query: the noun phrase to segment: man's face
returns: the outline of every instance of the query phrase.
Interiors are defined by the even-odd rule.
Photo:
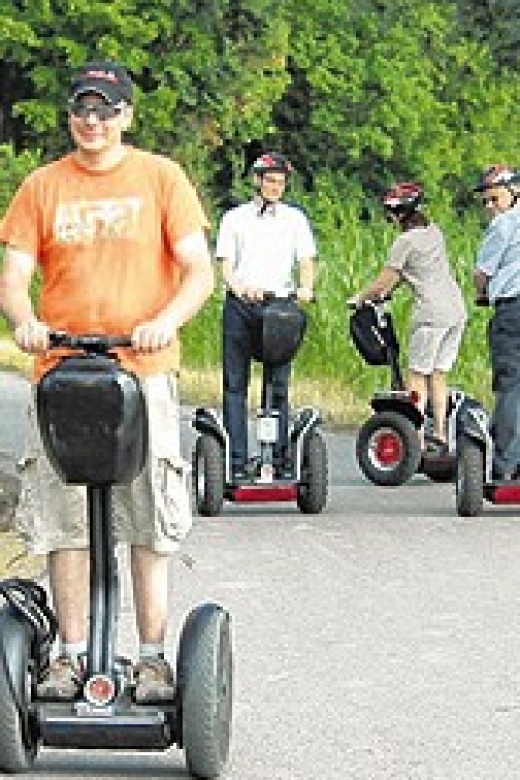
[[[69,107],[69,129],[74,142],[79,149],[88,153],[101,153],[121,144],[122,134],[130,125],[132,114],[132,108],[124,103],[115,106],[106,102],[101,96],[94,94],[85,94],[78,98]]]
[[[494,217],[498,214],[506,211],[512,207],[513,203],[513,197],[510,191],[505,187],[501,186],[497,186],[484,190],[481,194],[481,203],[486,213],[490,219]]]
[[[266,172],[260,179],[259,185],[262,197],[269,202],[276,202],[282,197],[286,186],[286,176],[284,173],[276,172]]]

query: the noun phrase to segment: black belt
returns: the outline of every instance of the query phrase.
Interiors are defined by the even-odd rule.
[[[270,294],[266,298],[255,301],[250,300],[244,297],[236,295],[233,291],[226,289],[226,295],[245,304],[253,306],[258,305],[264,305],[273,301],[274,300],[289,300],[289,296],[273,296]]]

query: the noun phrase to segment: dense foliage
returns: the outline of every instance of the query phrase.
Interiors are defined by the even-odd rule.
[[[65,124],[66,85],[75,66],[91,56],[103,55],[123,61],[134,75],[138,90],[138,117],[131,140],[181,160],[199,187],[214,225],[226,204],[249,194],[249,165],[262,148],[278,148],[292,157],[298,172],[291,196],[305,204],[316,229],[321,249],[320,302],[311,317],[317,322],[300,361],[301,371],[337,374],[346,385],[359,382],[359,365],[349,351],[345,360],[343,297],[364,282],[380,263],[391,236],[378,215],[377,196],[390,180],[402,177],[420,179],[428,190],[431,212],[447,229],[455,269],[470,298],[471,263],[481,227],[469,192],[477,170],[494,161],[517,162],[520,142],[515,123],[520,95],[518,64],[519,18],[514,0],[455,0],[440,3],[421,0],[217,0],[141,0],[0,0],[2,77],[0,124],[0,208],[4,208],[20,178],[43,160],[61,154],[69,145]],[[219,294],[196,325],[185,334],[188,361],[213,363],[218,360]],[[476,373],[463,361],[482,360],[482,343],[476,355],[464,350],[459,373],[474,383]],[[486,314],[476,313],[478,339],[483,338]]]

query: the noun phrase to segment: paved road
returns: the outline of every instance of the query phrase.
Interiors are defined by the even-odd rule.
[[[235,646],[236,686],[232,756],[226,777],[232,780],[518,780],[520,774],[520,524],[516,508],[488,508],[480,520],[463,520],[454,516],[452,486],[432,484],[422,478],[394,491],[365,484],[354,465],[352,438],[330,434],[328,438],[332,464],[332,486],[329,508],[319,517],[301,515],[293,508],[227,506],[221,519],[198,519],[184,550],[196,561],[190,570],[177,559],[171,570],[172,654],[180,621],[190,607],[203,599],[219,599],[233,614]],[[165,754],[41,751],[34,774],[44,778],[186,778],[182,753],[174,749]],[[127,590],[121,628],[123,651],[135,650]],[[0,420],[4,420],[5,384],[0,384],[2,399]]]

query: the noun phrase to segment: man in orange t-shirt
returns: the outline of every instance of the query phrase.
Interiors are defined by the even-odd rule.
[[[75,151],[29,175],[15,194],[0,227],[0,241],[6,248],[0,287],[0,306],[12,325],[17,346],[35,356],[35,381],[57,362],[56,352],[48,352],[49,330],[110,335],[131,335],[132,348],[118,350],[122,365],[141,377],[148,407],[150,451],[145,471],[129,486],[118,486],[114,492],[116,531],[130,546],[140,658],[135,669],[137,701],[171,697],[174,685],[170,666],[164,658],[164,641],[167,619],[167,573],[169,557],[189,529],[192,520],[179,481],[179,407],[176,384],[179,357],[178,330],[197,313],[214,289],[214,277],[205,233],[208,223],[196,193],[179,164],[123,144],[123,133],[130,128],[133,116],[133,83],[123,67],[110,61],[88,62],[78,71],[71,85],[68,106],[70,132]],[[24,485],[17,514],[18,526],[32,551],[49,554],[50,579],[60,632],[61,650],[39,690],[41,697],[73,698],[77,691],[87,634],[89,577],[84,488],[61,484],[45,456],[35,423],[36,415],[31,402],[26,455],[19,464]],[[42,283],[37,313],[33,310],[29,290],[34,271],[40,270]]]

